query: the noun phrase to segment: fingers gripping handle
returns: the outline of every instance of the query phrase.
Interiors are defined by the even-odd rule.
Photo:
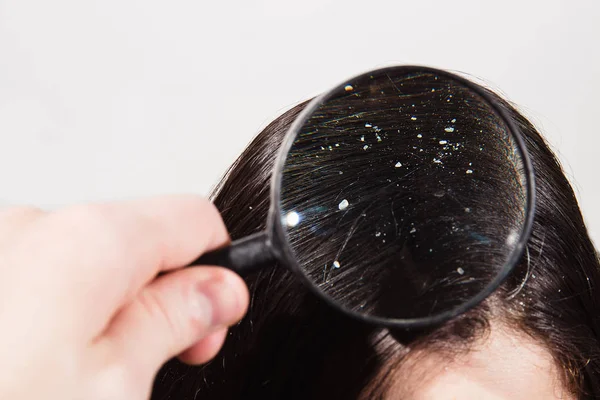
[[[271,264],[276,260],[269,245],[269,240],[268,236],[264,231],[233,242],[228,246],[215,250],[205,254],[190,264],[190,266],[209,265],[221,266],[229,269],[237,273],[242,276],[246,275],[267,265]]]

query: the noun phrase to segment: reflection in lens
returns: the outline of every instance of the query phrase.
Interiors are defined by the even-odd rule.
[[[519,240],[527,215],[527,183],[522,155],[507,125],[481,97],[454,79],[427,71],[394,74],[388,69],[358,78],[342,86],[309,115],[298,132],[285,160],[281,181],[281,212],[282,224],[292,252],[304,274],[325,293],[347,309],[374,317],[401,319],[423,318],[451,310],[476,296],[507,268],[507,262]]]

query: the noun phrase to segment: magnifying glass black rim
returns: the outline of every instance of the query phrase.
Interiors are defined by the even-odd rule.
[[[397,328],[417,328],[439,324],[463,313],[474,307],[486,298],[502,284],[519,262],[531,233],[535,211],[535,183],[533,167],[520,130],[512,120],[503,106],[487,91],[475,83],[449,72],[429,67],[408,65],[409,66],[392,66],[369,71],[346,80],[331,90],[313,99],[297,117],[286,134],[274,166],[271,182],[271,201],[266,232],[275,256],[283,263],[299,275],[309,288],[332,307],[347,315],[369,323]],[[282,173],[288,153],[298,134],[307,121],[320,106],[337,94],[347,85],[374,74],[408,74],[420,72],[427,73],[451,79],[463,85],[482,97],[499,116],[510,130],[521,154],[528,191],[526,199],[526,216],[517,244],[498,275],[480,293],[453,309],[429,316],[416,318],[387,318],[363,314],[344,307],[316,285],[305,273],[293,255],[287,234],[283,228],[280,203]]]

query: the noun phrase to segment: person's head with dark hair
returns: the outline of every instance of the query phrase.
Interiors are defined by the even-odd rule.
[[[497,98],[521,131],[535,171],[537,204],[532,232],[523,255],[515,270],[498,290],[473,309],[434,328],[406,331],[392,330],[366,324],[339,313],[313,294],[285,268],[272,266],[246,278],[251,292],[251,303],[247,316],[231,330],[222,350],[212,362],[200,367],[186,366],[174,360],[166,364],[156,379],[152,399],[157,400],[216,399],[367,399],[493,398],[504,399],[556,398],[575,399],[600,398],[600,269],[597,254],[590,240],[573,192],[556,158],[535,128],[511,104]],[[234,240],[264,230],[269,208],[270,179],[277,152],[289,127],[307,103],[302,103],[283,114],[262,131],[237,160],[217,187],[213,197]],[[493,124],[470,117],[472,110],[447,102],[461,128],[494,129]],[[382,255],[375,244],[350,254],[355,263],[371,261],[369,276],[380,276],[384,267],[373,261]],[[399,242],[416,241],[409,217],[401,227],[395,226],[393,235]],[[469,191],[484,213],[498,204],[497,199],[475,191]],[[365,268],[347,268],[342,279],[359,281]],[[427,143],[415,136],[427,157],[439,149],[439,143]],[[324,245],[317,256],[335,260],[335,246]],[[489,235],[511,228],[490,222],[484,227]],[[428,191],[427,179],[438,181],[434,173],[426,173],[419,180],[419,186]],[[291,197],[310,199],[316,195],[298,188]],[[412,220],[428,210],[439,213],[434,204],[423,204]],[[415,117],[395,122],[394,130],[410,123],[415,130]],[[378,117],[385,120],[399,120],[380,109]],[[358,161],[356,168],[366,168],[369,155],[365,150],[365,160]],[[413,247],[411,258],[429,257]],[[326,184],[348,185],[343,178]],[[512,185],[492,177],[495,185]],[[492,164],[493,160],[477,157],[478,162]],[[434,234],[438,227],[432,226],[422,230]],[[380,126],[380,136],[392,126]],[[461,279],[455,279],[448,285],[458,285]],[[448,304],[456,300],[447,296]],[[432,127],[422,126],[423,132]]]

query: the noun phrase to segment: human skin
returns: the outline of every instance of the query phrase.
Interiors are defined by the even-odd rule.
[[[177,196],[132,202],[78,206],[50,213],[32,208],[11,208],[0,212],[0,398],[23,399],[55,398],[68,399],[148,399],[156,371],[168,359],[176,355],[191,363],[203,363],[213,357],[222,345],[227,327],[241,318],[248,305],[248,292],[242,280],[230,271],[208,266],[178,270],[205,252],[226,244],[229,239],[218,212],[208,201],[192,196]],[[561,371],[543,345],[499,318],[491,321],[489,334],[471,344],[468,349],[451,354],[434,348],[412,351],[391,376],[386,398],[411,400],[448,399],[575,399],[564,387]],[[160,271],[172,271],[156,279]]]
[[[468,400],[484,399],[491,400],[508,400],[555,399],[574,400],[576,397],[565,386],[561,368],[557,365],[549,352],[541,343],[505,322],[500,320],[492,320],[489,333],[466,348],[452,354],[446,349],[439,350],[431,349],[418,350],[408,356],[406,360],[393,375],[393,382],[386,397],[391,399],[422,400],[451,400],[455,399]]]
[[[247,309],[249,298],[246,286],[239,276],[222,268],[205,266],[180,270],[204,252],[226,244],[229,238],[219,213],[207,200],[194,196],[172,196],[129,202],[76,206],[53,212],[24,207],[0,210],[0,376],[0,399],[148,399],[155,373],[164,362],[177,355],[189,363],[203,363],[213,357],[221,347],[228,327],[240,319]],[[157,278],[157,273],[171,271]]]

